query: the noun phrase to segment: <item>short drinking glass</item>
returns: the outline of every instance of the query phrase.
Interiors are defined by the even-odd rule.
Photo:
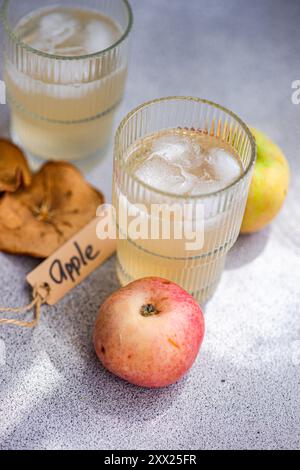
[[[176,282],[192,294],[200,302],[205,302],[214,292],[221,275],[227,253],[237,239],[240,229],[256,154],[255,142],[247,126],[235,114],[221,106],[205,100],[189,97],[171,97],[156,100],[142,105],[133,111],[123,120],[116,134],[114,162],[113,199],[118,237],[117,244],[117,274],[122,285],[146,276],[159,276]]]
[[[7,94],[11,110],[11,132],[13,139],[25,149],[29,155],[44,159],[79,160],[98,155],[103,152],[111,135],[114,113],[122,97],[126,80],[130,32],[132,24],[132,12],[127,0],[85,0],[82,4],[77,0],[63,0],[58,7],[56,0],[35,1],[36,10],[32,11],[32,2],[16,0],[4,0],[2,7],[2,18],[5,36],[5,78]]]

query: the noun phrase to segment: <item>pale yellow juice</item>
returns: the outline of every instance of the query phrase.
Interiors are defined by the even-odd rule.
[[[103,54],[91,60],[84,58],[87,54],[93,54],[108,48],[121,38],[121,30],[110,18],[92,10],[62,7],[54,7],[37,10],[23,18],[16,27],[14,33],[27,45],[41,52],[22,56],[22,63],[6,59],[5,76],[8,96],[11,103],[12,115],[11,124],[13,137],[30,153],[45,159],[56,159],[75,160],[90,157],[105,147],[111,134],[114,112],[120,101],[123,94],[127,71],[127,62],[119,55]],[[43,52],[52,56],[44,56]]]
[[[147,276],[160,276],[178,283],[191,293],[201,302],[205,301],[213,291],[224,267],[225,255],[236,239],[239,229],[239,221],[244,208],[245,194],[242,201],[237,187],[237,197],[232,196],[230,200],[220,198],[218,191],[228,187],[239,179],[243,171],[242,163],[231,147],[216,137],[211,137],[201,132],[191,129],[168,129],[151,135],[136,142],[128,151],[124,157],[126,173],[131,175],[141,183],[157,191],[140,192],[134,189],[124,192],[117,171],[114,183],[114,204],[117,210],[116,216],[121,235],[118,240],[117,271],[121,284],[124,285],[133,280]],[[148,236],[135,239],[129,235],[126,240],[121,238],[134,217],[127,218],[127,223],[121,215],[130,210],[132,214],[139,215],[142,220],[149,220],[149,227],[154,220],[150,210],[153,204],[160,204],[167,199],[172,204],[189,204],[197,195],[199,207],[204,211],[187,213],[186,218],[182,220],[175,215],[171,216],[171,234],[169,239],[153,239],[149,228]],[[185,235],[180,239],[175,238],[175,223],[192,228],[199,241],[203,232],[202,247],[192,249],[187,244],[190,240]],[[205,197],[201,204],[201,195],[213,194],[210,198]],[[159,223],[162,224],[165,215],[160,215]],[[137,207],[136,204],[145,204],[145,209]],[[220,211],[220,204],[224,205]]]

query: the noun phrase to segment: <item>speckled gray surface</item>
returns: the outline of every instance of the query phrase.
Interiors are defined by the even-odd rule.
[[[290,161],[293,176],[292,187],[285,207],[273,226],[257,235],[241,237],[230,254],[219,288],[205,310],[207,333],[200,356],[189,375],[177,385],[158,391],[138,389],[110,375],[96,361],[91,342],[92,327],[98,307],[106,296],[118,287],[114,269],[114,261],[110,260],[54,308],[44,308],[41,324],[35,331],[25,331],[11,327],[0,327],[0,449],[161,449],[300,448],[300,398],[300,300],[299,161],[300,107],[291,103],[291,82],[300,78],[299,62],[300,38],[300,3],[296,0],[225,0],[132,0],[136,18],[131,65],[126,97],[118,112],[117,121],[131,108],[145,100],[165,95],[188,94],[209,98],[230,107],[248,122],[267,132],[281,145]],[[24,282],[24,276],[37,263],[29,259],[0,254],[0,304],[12,306],[23,304],[29,300],[29,291]],[[106,158],[87,173],[89,179],[103,189],[109,199],[112,156],[111,148]],[[0,130],[4,135],[8,130],[7,108],[0,106]]]

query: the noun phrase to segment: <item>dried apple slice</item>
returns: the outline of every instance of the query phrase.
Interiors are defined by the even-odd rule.
[[[32,175],[25,157],[21,150],[18,147],[8,140],[4,139],[0,139],[0,192],[15,192],[22,186],[28,187],[31,183]]]
[[[40,258],[48,257],[60,246],[74,235],[96,216],[96,208],[104,202],[103,195],[87,183],[77,168],[66,162],[47,162],[34,176],[30,187],[12,194],[6,193],[0,202],[0,250],[14,254],[24,254]]]

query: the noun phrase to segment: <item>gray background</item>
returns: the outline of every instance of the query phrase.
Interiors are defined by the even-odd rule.
[[[231,108],[249,123],[267,132],[283,148],[290,162],[293,178],[287,202],[276,222],[259,234],[240,237],[228,258],[227,266],[217,292],[205,309],[207,332],[198,360],[186,378],[174,386],[158,391],[138,389],[105,372],[95,356],[91,341],[92,330],[98,307],[106,296],[118,287],[112,259],[54,308],[44,308],[42,322],[36,330],[28,331],[7,327],[0,327],[0,448],[5,449],[40,449],[85,448],[124,449],[299,448],[300,325],[299,321],[300,247],[299,216],[299,135],[300,107],[291,103],[291,82],[300,78],[300,2],[296,0],[217,0],[132,0],[135,16],[132,57],[126,96],[118,113],[116,123],[134,106],[146,100],[165,95],[189,94],[208,98]],[[0,304],[14,306],[28,302],[29,291],[24,282],[25,274],[37,264],[32,259],[0,255]],[[111,148],[106,158],[87,173],[88,178],[110,197],[112,154]],[[6,135],[8,122],[6,106],[1,106],[0,133]]]

